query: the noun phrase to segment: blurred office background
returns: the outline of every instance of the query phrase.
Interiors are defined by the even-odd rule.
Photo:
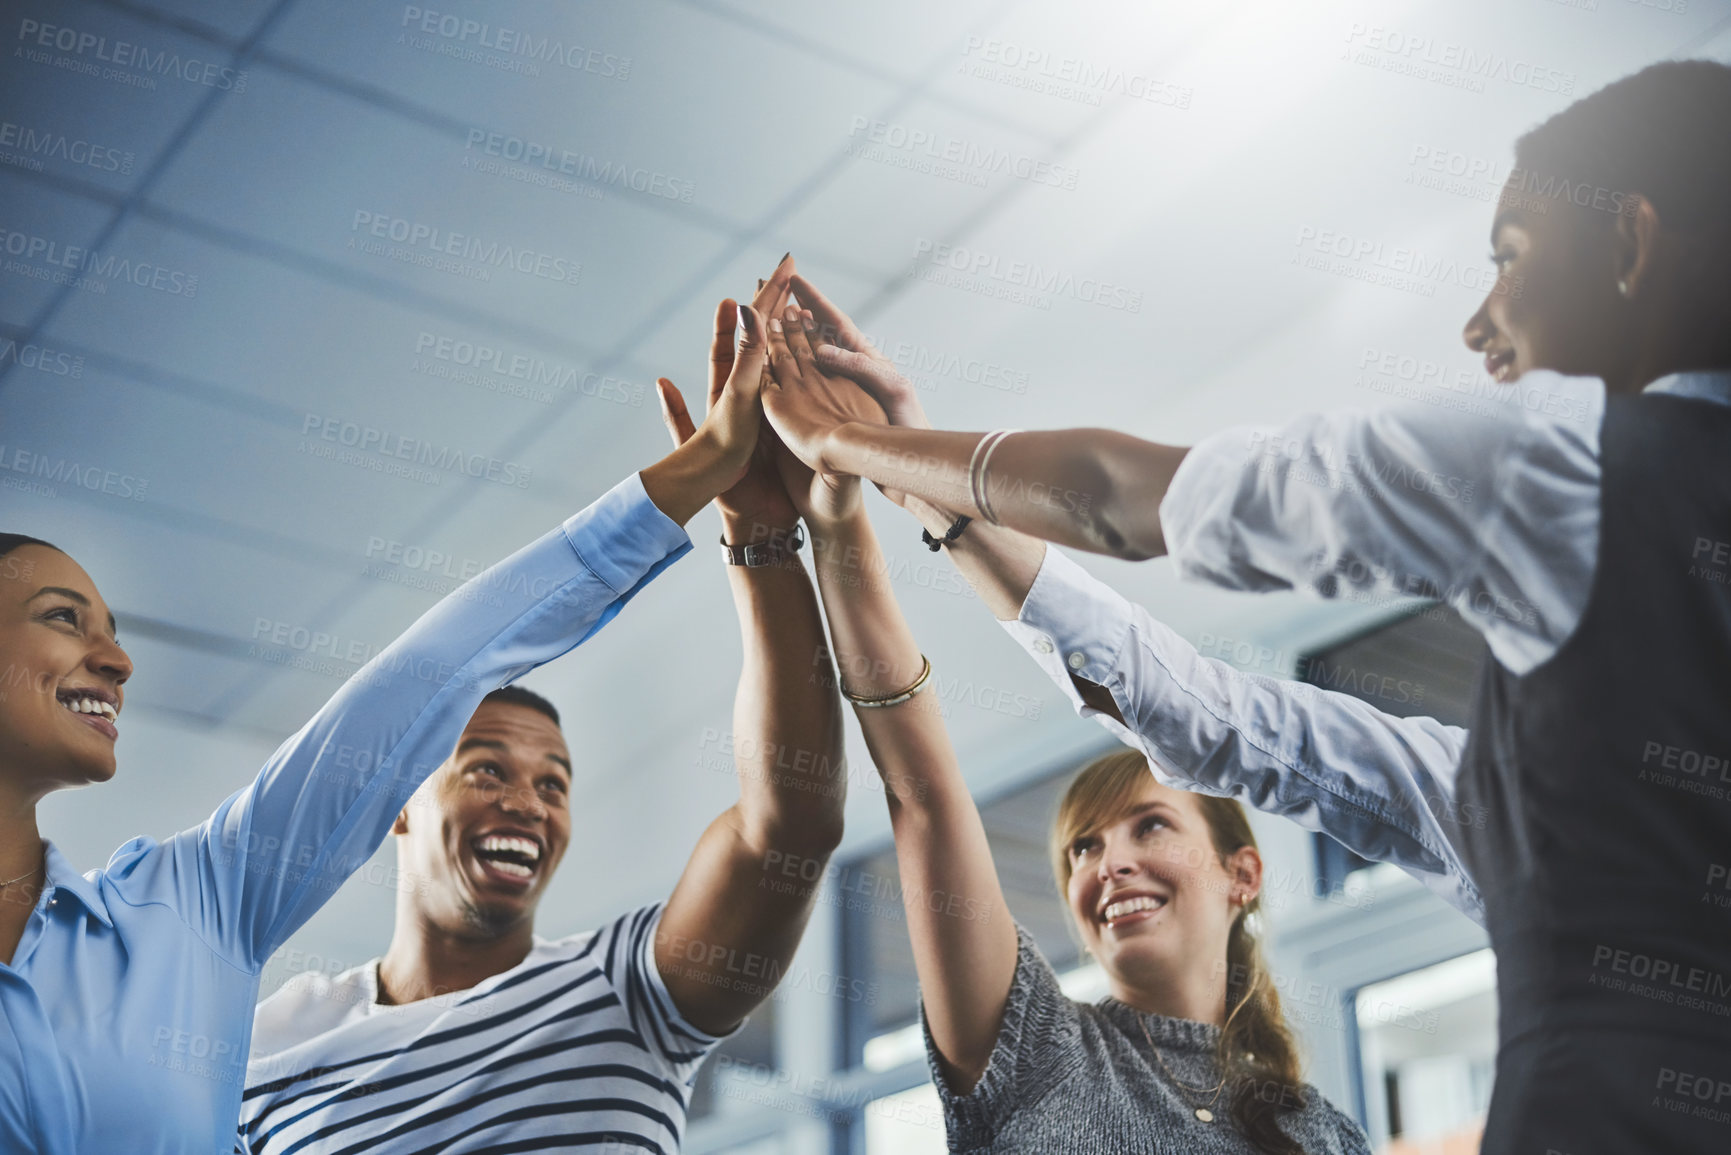
[[[1487,229],[1517,134],[1606,82],[1667,56],[1731,56],[1728,0],[1526,0],[1186,3],[1110,0],[504,2],[307,0],[15,0],[0,28],[0,527],[53,539],[92,571],[134,657],[116,781],[46,803],[44,829],[85,869],[138,832],[160,836],[198,822],[379,647],[464,577],[542,532],[666,449],[652,384],[662,374],[699,393],[714,302],[747,293],[786,250],[907,370],[936,425],[955,428],[1107,426],[1174,443],[1315,408],[1412,403],[1491,414],[1522,399],[1486,381],[1458,332],[1490,281]],[[1489,1097],[1494,975],[1482,933],[1406,877],[1278,820],[1257,822],[1270,867],[1266,931],[1313,1082],[1365,1123],[1380,1152],[1466,1152]],[[526,680],[562,710],[576,761],[572,847],[541,911],[542,934],[569,934],[668,893],[702,827],[736,795],[725,744],[740,649],[708,511],[689,527],[697,548],[582,650]],[[854,731],[847,839],[785,988],[705,1068],[688,1133],[691,1151],[785,1155],[942,1150],[942,1125],[916,1034],[917,999],[880,794]],[[872,495],[895,584],[925,649],[1014,907],[1081,998],[1103,990],[1078,956],[1045,866],[1044,835],[1065,776],[1107,743],[1028,662],[901,513]],[[1475,635],[1425,602],[1234,596],[1176,582],[1168,565],[1083,562],[1222,661],[1460,722],[1481,650]],[[270,965],[266,990],[300,970],[343,970],[383,951],[393,912],[390,845]]]

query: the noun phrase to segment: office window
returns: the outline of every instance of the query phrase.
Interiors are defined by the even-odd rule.
[[[1425,715],[1454,726],[1466,726],[1471,716],[1474,687],[1488,652],[1482,637],[1451,608],[1434,603],[1299,659],[1295,677],[1300,681],[1359,699],[1386,713],[1399,717]],[[1351,874],[1372,864],[1326,835],[1316,832],[1313,847],[1318,898],[1340,892]]]
[[[948,1149],[941,1105],[936,1089],[929,1082],[873,1101],[864,1110],[865,1155],[943,1155]]]
[[[1492,1087],[1496,1046],[1495,972],[1493,955],[1487,948],[1358,989],[1355,1002],[1364,1093],[1373,1136],[1387,1135],[1378,1155],[1473,1155],[1477,1150]]]

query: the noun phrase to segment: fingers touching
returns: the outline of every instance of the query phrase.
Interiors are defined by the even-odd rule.
[[[768,334],[769,350],[768,357],[774,385],[781,389],[790,389],[799,384],[801,369],[789,343],[787,326],[780,317],[770,320]]]
[[[787,302],[791,282],[796,274],[795,264],[790,253],[785,255],[767,280],[760,281],[752,303],[763,317],[775,317],[780,315]]]
[[[713,405],[732,372],[736,358],[735,336],[741,314],[739,305],[730,297],[719,302],[715,313],[710,356],[710,369],[707,396],[708,404]],[[759,281],[752,302],[760,317],[778,316],[787,300],[790,283],[795,274],[795,265],[789,253],[781,261],[768,279]]]
[[[829,373],[849,377],[870,390],[875,386],[881,387],[887,374],[880,361],[863,353],[835,345],[822,345],[814,350],[814,358],[819,368]]]
[[[847,314],[837,307],[802,275],[793,274],[790,278],[790,286],[795,297],[809,311],[827,339],[849,350],[864,351],[869,348],[869,343]]]
[[[785,310],[778,325],[771,323],[772,334],[779,328],[802,376],[809,372],[816,372],[816,366],[811,343],[808,337],[807,327],[811,324],[799,308],[789,305]]]
[[[765,384],[771,384],[770,359],[778,351],[792,373],[799,373],[799,364],[812,365],[812,348],[804,333],[812,315],[787,304],[796,269],[791,255],[785,255],[768,279],[759,281],[751,304],[740,304],[730,297],[719,302],[714,313],[706,397],[708,410],[723,409],[720,419],[727,426],[747,419],[745,409],[756,410]],[[656,385],[663,421],[676,447],[693,437],[697,425],[680,390],[667,378],[659,378]],[[797,345],[791,349],[786,339],[787,332],[797,336]],[[784,332],[770,333],[770,318]]]

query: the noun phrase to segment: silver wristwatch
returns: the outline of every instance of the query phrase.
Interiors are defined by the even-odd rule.
[[[803,546],[805,539],[802,525],[796,523],[790,532],[783,534],[773,534],[769,540],[738,545],[729,545],[724,536],[721,540],[723,557],[727,564],[754,568],[782,565]]]

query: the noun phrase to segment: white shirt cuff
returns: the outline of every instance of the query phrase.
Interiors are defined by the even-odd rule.
[[[1017,620],[1000,622],[1008,634],[1017,641],[1067,696],[1076,712],[1085,718],[1102,714],[1086,704],[1072,682],[1071,674],[1108,688],[1127,719],[1118,662],[1133,626],[1132,604],[1055,548],[1048,548],[1040,570],[1026,597]]]

